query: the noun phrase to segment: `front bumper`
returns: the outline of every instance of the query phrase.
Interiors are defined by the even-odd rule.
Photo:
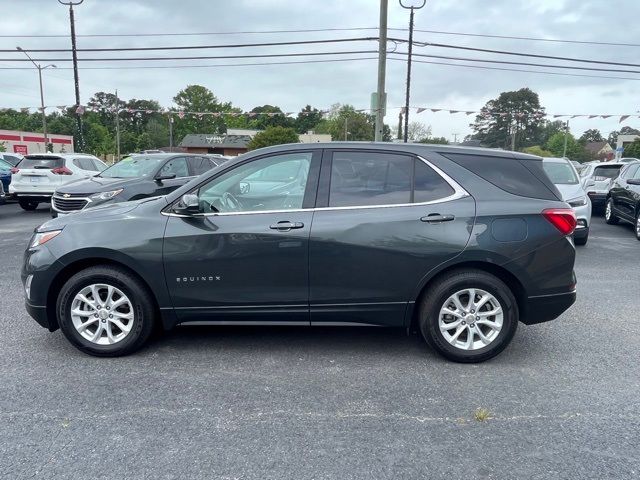
[[[45,306],[38,306],[30,304],[26,299],[25,302],[25,307],[29,315],[39,324],[50,331],[55,331],[59,327],[56,325],[52,325],[52,322],[51,322]]]
[[[529,325],[541,323],[554,320],[567,310],[570,306],[574,304],[576,300],[576,289],[566,293],[529,297],[527,298],[520,319],[524,324]]]

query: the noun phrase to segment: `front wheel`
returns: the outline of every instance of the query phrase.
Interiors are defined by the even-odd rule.
[[[25,199],[19,199],[18,201],[21,208],[27,211],[31,211],[36,210],[39,204],[39,202],[27,200]]]
[[[635,231],[636,237],[640,242],[640,210],[639,208],[637,215],[636,214]]]
[[[605,220],[607,224],[614,225],[618,223],[618,219],[613,210],[613,201],[611,197],[610,196],[607,200],[605,210]]]
[[[504,350],[514,336],[519,318],[518,306],[513,293],[500,279],[486,272],[475,270],[462,270],[452,272],[439,279],[433,288],[424,295],[419,311],[421,332],[428,344],[444,357],[457,362],[468,363],[482,362],[495,356]]]
[[[111,357],[129,354],[141,347],[148,339],[153,329],[155,313],[154,305],[150,294],[145,286],[134,276],[124,269],[108,266],[97,266],[88,268],[72,276],[63,286],[57,300],[57,314],[60,327],[67,339],[80,350],[93,356]]]

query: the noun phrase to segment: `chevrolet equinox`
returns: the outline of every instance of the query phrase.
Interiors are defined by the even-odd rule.
[[[495,356],[511,342],[519,322],[530,325],[555,319],[576,301],[573,233],[577,219],[544,172],[540,157],[510,152],[419,144],[333,143],[283,145],[253,151],[206,173],[165,196],[98,207],[46,222],[35,230],[25,253],[22,273],[28,313],[50,332],[60,328],[70,342],[84,352],[98,356],[117,356],[133,352],[144,344],[157,324],[167,330],[180,323],[196,322],[248,324],[363,325],[398,327],[419,331],[430,346],[446,358],[461,362],[479,362]]]

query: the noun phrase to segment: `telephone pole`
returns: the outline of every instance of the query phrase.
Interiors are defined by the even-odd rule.
[[[385,79],[386,73],[386,55],[387,33],[387,24],[388,0],[380,0],[379,38],[378,67],[378,73],[376,99],[375,126],[375,141],[382,141],[384,129],[384,119],[386,107]]]
[[[569,130],[569,120],[567,120],[565,130],[564,144],[563,151],[563,158],[567,157],[566,156],[567,150],[567,145]]]
[[[65,2],[61,0],[58,0],[59,3],[66,6],[69,6],[69,10],[71,34],[72,54],[75,87],[76,109],[76,116],[78,135],[78,148],[80,151],[84,150],[84,142],[82,121],[80,109],[81,105],[80,98],[79,84],[78,67],[76,45],[75,23],[73,6],[81,4],[84,0],[76,0],[75,2],[71,0]]]
[[[53,64],[45,65],[44,67],[39,64],[36,64],[29,54],[19,46],[15,48],[23,53],[27,56],[27,57],[33,64],[37,68],[39,76],[40,96],[41,102],[42,122],[43,126],[44,152],[47,152],[48,147],[49,143],[48,138],[46,118],[43,84],[42,77],[42,70],[49,68],[58,68]]]
[[[119,117],[119,103],[118,92],[116,88],[115,95],[116,99],[115,112],[116,118],[115,116],[116,130],[116,162],[120,162],[120,140]]]
[[[410,10],[409,35],[408,51],[407,72],[406,87],[404,127],[404,143],[408,143],[408,129],[409,117],[410,95],[411,68],[412,58],[413,31],[414,25],[414,10],[423,8],[426,4],[426,0],[422,0],[420,4],[416,6],[417,5],[406,6],[403,2],[403,0],[399,0],[400,5],[404,8]]]

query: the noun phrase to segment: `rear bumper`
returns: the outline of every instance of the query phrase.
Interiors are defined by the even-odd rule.
[[[594,206],[604,206],[606,202],[607,193],[603,193],[591,191],[587,193],[587,194],[591,201],[593,207]]]
[[[550,321],[555,319],[565,312],[569,307],[575,303],[576,299],[576,290],[566,293],[529,297],[526,300],[525,307],[520,319],[524,324],[529,325]]]

